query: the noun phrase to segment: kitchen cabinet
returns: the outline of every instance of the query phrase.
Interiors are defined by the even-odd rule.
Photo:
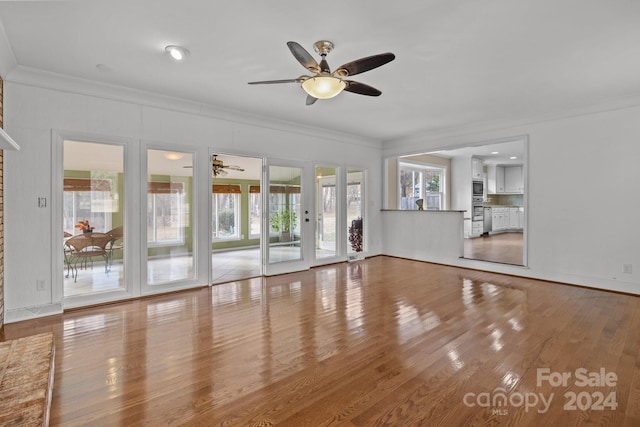
[[[518,228],[520,229],[524,229],[524,209],[525,208],[521,207],[519,208],[518,209]]]
[[[524,207],[494,207],[492,209],[492,226],[491,231],[494,232],[510,230],[522,230],[524,227]]]
[[[523,194],[524,190],[523,165],[511,166],[489,165],[487,168],[487,184],[489,194]]]
[[[475,180],[482,180],[483,178],[483,161],[480,159],[472,157],[472,179]]]
[[[504,193],[504,167],[493,164],[487,164],[487,193],[491,194]]]
[[[523,172],[523,166],[510,166],[508,167],[504,167],[504,188],[505,193],[524,193]]]
[[[492,231],[502,231],[508,229],[510,224],[509,215],[509,208],[495,207],[492,210]]]
[[[496,192],[499,193],[504,193],[505,191],[505,168],[501,166],[496,166]]]
[[[472,221],[472,224],[471,237],[477,237],[483,234],[483,221]]]
[[[509,208],[509,228],[513,229],[517,229],[521,227],[519,227],[518,214],[519,208],[515,207],[516,208]]]

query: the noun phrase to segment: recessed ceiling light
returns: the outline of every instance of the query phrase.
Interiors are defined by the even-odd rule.
[[[517,157],[515,156],[511,156],[510,159],[513,160],[517,159]]]
[[[181,153],[169,152],[164,154],[164,157],[169,160],[179,160],[183,158],[185,154]]]
[[[490,153],[493,155],[496,155],[500,153],[498,151],[494,151]]]
[[[174,59],[177,61],[181,61],[185,59],[185,57],[189,55],[189,51],[185,48],[181,46],[174,45],[170,45],[165,47],[165,51]]]

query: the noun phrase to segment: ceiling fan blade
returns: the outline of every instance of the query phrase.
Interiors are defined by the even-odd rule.
[[[306,99],[306,104],[307,106],[312,105],[316,102],[318,98],[316,98],[310,95],[308,95]]]
[[[347,84],[343,91],[346,91],[358,94],[370,96],[380,96],[382,92],[377,89],[365,84],[353,81],[347,80],[343,80]]]
[[[251,85],[260,84],[270,84],[291,83],[302,83],[305,79],[300,78],[296,78],[297,79],[272,80],[266,81],[261,81],[249,82],[247,83]]]
[[[294,56],[300,63],[304,67],[308,70],[318,74],[320,68],[318,64],[314,58],[299,44],[296,42],[290,41],[286,43]]]
[[[234,165],[225,165],[222,167],[231,170],[238,171],[242,172],[246,170],[238,166]]]
[[[351,76],[374,69],[394,60],[396,56],[392,53],[384,53],[359,59],[345,64],[337,68],[334,73],[342,77]]]

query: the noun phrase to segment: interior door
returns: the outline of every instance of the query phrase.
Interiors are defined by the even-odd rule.
[[[262,190],[262,197],[264,202],[263,215],[263,240],[264,270],[266,275],[272,275],[304,270],[310,268],[314,242],[312,217],[314,218],[312,203],[313,183],[310,165],[302,162],[294,162],[282,160],[269,160],[265,168],[263,182],[267,183]]]

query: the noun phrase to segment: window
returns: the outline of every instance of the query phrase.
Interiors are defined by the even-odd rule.
[[[184,243],[184,231],[186,219],[185,204],[185,193],[183,183],[177,182],[149,182],[147,200],[148,200],[147,221],[147,239],[148,243],[161,244],[169,244]]]
[[[285,232],[290,232],[294,235],[299,235],[300,231],[298,222],[298,218],[300,214],[301,204],[301,187],[298,185],[270,185],[269,201],[270,217],[270,234],[277,235],[281,226]],[[286,224],[281,224],[283,220]]]
[[[249,219],[249,238],[259,238],[261,231],[261,201],[260,186],[255,186],[251,185],[253,186],[249,186],[249,207],[248,211]]]
[[[399,163],[400,181],[400,209],[405,210],[418,210],[418,204],[416,203],[419,199],[423,199],[423,206],[425,210],[440,210],[445,209],[444,203],[445,197],[444,190],[445,186],[444,180],[446,169],[438,166],[424,165],[405,163]]]
[[[91,227],[97,231],[105,232],[111,229],[112,218],[112,214],[117,208],[117,194],[112,193],[112,178],[106,178],[88,179],[74,178],[64,178],[63,207],[63,227],[65,232],[72,235],[78,234],[79,230],[75,226],[80,221],[89,221]],[[116,201],[115,208],[114,207],[114,200]]]
[[[354,253],[363,252],[365,247],[364,234],[365,229],[364,224],[364,212],[363,208],[364,184],[364,171],[360,169],[348,169],[347,176],[347,195],[346,199],[347,205],[347,232],[348,244],[347,246],[350,259]]]
[[[225,240],[240,239],[240,229],[239,225],[240,211],[240,196],[241,192],[240,185],[218,185],[214,184],[212,198],[212,237],[214,241],[219,240]]]

